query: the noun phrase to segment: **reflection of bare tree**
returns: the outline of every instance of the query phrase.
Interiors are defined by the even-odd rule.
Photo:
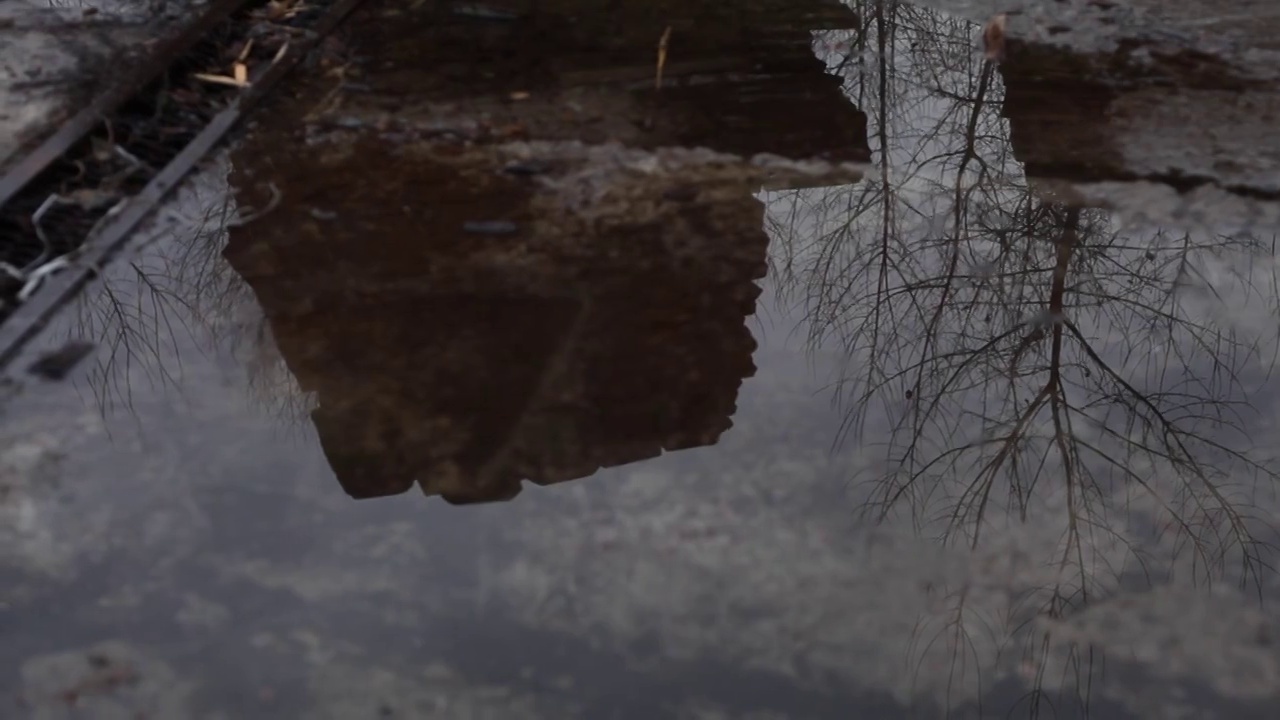
[[[1248,385],[1264,369],[1261,345],[1205,310],[1215,301],[1244,302],[1267,297],[1237,268],[1273,247],[1255,237],[1203,237],[1163,231],[1117,232],[1102,211],[1076,208],[1033,190],[1021,176],[1000,111],[999,77],[973,51],[977,27],[885,0],[859,2],[865,24],[860,33],[828,39],[849,52],[830,61],[848,75],[846,89],[869,114],[875,175],[840,191],[804,191],[775,198],[775,273],[786,292],[803,291],[814,342],[839,341],[848,359],[836,388],[848,418],[841,435],[884,444],[884,460],[869,486],[867,510],[878,519],[904,513],[917,527],[976,548],[1002,514],[1021,522],[1044,523],[1046,509],[1060,509],[1060,536],[1046,581],[1000,619],[972,617],[968,586],[938,591],[948,599],[940,633],[921,626],[918,653],[944,641],[961,676],[977,657],[975,631],[998,636],[997,619],[1015,629],[1037,613],[1060,617],[1110,589],[1121,573],[1153,573],[1150,547],[1167,546],[1203,580],[1228,574],[1243,582],[1257,582],[1267,565],[1267,547],[1256,538],[1244,481],[1276,474],[1253,458],[1245,431]],[[1073,648],[1077,699],[1086,705],[1093,653]],[[1036,638],[1023,651],[1043,671],[1048,638]],[[1032,713],[1041,707],[1040,676],[1035,673]],[[1154,528],[1140,543],[1136,525]]]
[[[238,213],[227,187],[225,169],[212,168],[185,184],[149,233],[143,249],[124,261],[108,265],[95,289],[81,296],[73,307],[74,318],[67,330],[68,335],[97,342],[100,346],[85,380],[103,416],[123,410],[132,414],[135,383],[177,391],[183,378],[185,355],[192,353],[231,355],[244,369],[250,396],[275,416],[294,419],[306,417],[309,399],[301,393],[274,349],[274,341],[248,286],[220,260],[228,228]]]

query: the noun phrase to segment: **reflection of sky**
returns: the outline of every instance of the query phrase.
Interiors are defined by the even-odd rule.
[[[867,28],[866,39],[859,44],[857,30],[815,32],[814,51],[845,79],[844,93],[868,116],[873,169],[864,181],[844,189],[817,189],[774,193],[771,202],[803,205],[811,209],[808,214],[829,230],[849,224],[850,210],[857,212],[857,227],[880,229],[887,220],[899,235],[914,237],[939,237],[952,230],[953,193],[958,179],[964,187],[973,185],[977,174],[973,162],[969,162],[963,175],[960,170],[966,134],[972,134],[975,153],[1003,185],[1019,182],[1022,174],[1007,147],[1007,129],[998,114],[1001,89],[998,76],[993,76],[982,94],[983,104],[974,116],[972,103],[956,101],[977,96],[983,66],[976,48],[978,28],[969,22],[918,8],[897,5],[888,11],[887,58],[880,57],[876,20],[868,8],[860,8]],[[818,252],[816,239],[806,229],[786,244],[786,250]],[[883,201],[888,180],[890,199],[887,210]]]
[[[851,186],[766,193],[773,274],[780,296],[807,308],[814,341],[846,348],[838,388],[852,442],[884,445],[884,481],[871,496],[909,506],[921,523],[955,534],[957,524],[994,522],[983,510],[993,494],[999,506],[1058,508],[1041,521],[1073,534],[1076,515],[1095,521],[1108,506],[1121,507],[1135,528],[1184,522],[1209,528],[1196,534],[1207,557],[1259,559],[1248,520],[1257,491],[1271,496],[1273,466],[1267,465],[1272,409],[1247,402],[1270,393],[1263,385],[1275,354],[1275,268],[1269,240],[1248,235],[1222,236],[1205,227],[1186,231],[1121,222],[1100,209],[1071,210],[1031,187],[1014,155],[1007,122],[1000,117],[1001,78],[980,56],[977,26],[938,13],[892,4],[881,19],[866,2],[862,45],[855,31],[818,33],[814,48],[845,80],[845,93],[868,115],[872,160],[865,179]],[[1048,337],[1058,320],[1047,308],[1059,243],[1069,225],[1077,238],[1066,270],[1066,318],[1080,334],[1064,333],[1061,367],[1062,400],[1073,408],[1060,428],[1048,400],[1041,412],[1027,412],[1053,375]],[[1124,533],[1099,533],[1069,542],[1097,554],[1076,564],[1124,565],[1136,556]],[[910,481],[914,472],[926,473],[928,484]]]
[[[854,31],[818,33],[815,50],[847,77],[846,92],[869,116],[874,170],[855,186],[766,193],[773,236],[772,260],[782,276],[805,289],[820,321],[841,316],[840,302],[865,296],[847,288],[861,259],[886,237],[897,247],[893,260],[932,263],[922,270],[938,274],[946,253],[924,251],[928,243],[957,237],[963,241],[962,271],[973,284],[1044,267],[1026,260],[1011,267],[999,262],[999,238],[1018,232],[1018,214],[1043,205],[1032,193],[1009,144],[1007,122],[1000,118],[1001,79],[993,72],[977,112],[973,101],[984,69],[977,49],[977,26],[918,8],[896,7],[887,12],[892,38],[884,66],[880,64],[874,13],[867,19],[868,37],[859,53]],[[1081,221],[1086,241],[1106,247],[1105,260],[1091,273],[1134,307],[1156,308],[1177,289],[1176,309],[1253,336],[1264,333],[1273,302],[1270,255],[1246,252],[1254,237],[1218,238],[1205,228],[1189,234],[1148,226],[1121,226],[1102,212],[1087,211]],[[1134,332],[1133,320],[1095,312],[1076,320],[1105,336]],[[892,270],[889,281],[900,286],[908,275],[900,265]],[[1142,283],[1118,276],[1127,272],[1147,275]],[[1082,292],[1103,294],[1102,287],[1081,287]],[[1025,312],[1025,321],[1041,315],[1033,308]],[[883,99],[879,83],[883,69],[886,85]],[[1184,245],[1196,245],[1197,251],[1183,254]],[[965,163],[965,151],[972,149],[973,159]],[[884,162],[884,177],[874,171]],[[967,140],[971,120],[973,143]],[[1095,296],[1085,301],[1105,304]],[[1169,350],[1161,343],[1154,352]]]

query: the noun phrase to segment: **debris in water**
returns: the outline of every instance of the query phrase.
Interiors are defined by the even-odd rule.
[[[39,377],[49,380],[58,381],[65,379],[72,369],[89,354],[95,347],[94,343],[82,340],[71,340],[58,349],[42,355],[28,367],[28,372]]]
[[[680,202],[691,202],[697,198],[699,191],[697,187],[693,185],[678,185],[666,189],[662,193],[662,198],[669,201]]]
[[[238,212],[236,216],[230,219],[226,223],[226,227],[239,227],[255,221],[275,210],[279,205],[283,196],[277,185],[273,182],[269,182],[265,185],[270,194],[270,197],[267,203],[261,210],[254,211],[250,208],[248,213]]]
[[[16,297],[21,291],[26,283],[26,276],[20,270],[6,263],[0,263],[0,307],[4,307],[5,299]]]
[[[470,221],[463,224],[463,231],[476,234],[501,235],[514,234],[518,229],[515,223],[507,221]]]
[[[511,175],[523,177],[529,177],[544,174],[550,172],[552,166],[550,162],[542,160],[530,160],[522,162],[515,162],[507,165],[503,168],[503,172]]]
[[[241,88],[248,86],[247,75],[247,71],[242,80],[238,75],[234,76],[225,76],[207,73],[195,73],[191,76],[197,80],[208,83],[217,84]]]
[[[502,21],[510,21],[520,19],[521,15],[517,13],[480,4],[464,4],[453,7],[453,13],[459,16],[483,20]]]
[[[983,36],[985,55],[986,59],[993,62],[999,62],[1004,55],[1007,15],[1001,12],[990,19],[984,28]]]
[[[668,25],[665,29],[659,40],[657,55],[657,63],[655,77],[655,91],[660,91],[662,87],[663,72],[665,68],[667,57],[670,37],[672,32],[672,27]]]

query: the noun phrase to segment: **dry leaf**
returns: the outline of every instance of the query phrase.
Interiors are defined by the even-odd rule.
[[[285,16],[289,9],[287,4],[278,0],[272,0],[267,3],[266,13],[266,17],[272,21],[281,19]]]
[[[226,85],[236,87],[245,87],[248,82],[243,82],[233,77],[222,76],[203,73],[195,73],[192,77],[203,82],[214,84]]]
[[[510,93],[509,97],[513,101],[521,101],[526,100],[530,98],[530,93],[525,91],[517,91]]]
[[[519,123],[514,123],[503,126],[497,129],[497,133],[500,137],[508,139],[524,139],[528,136],[527,131],[524,125]]]
[[[113,140],[96,137],[91,137],[90,141],[91,151],[91,157],[98,162],[106,162],[115,156],[115,145]]]
[[[288,39],[278,49],[271,62],[273,65],[277,63],[285,56],[290,47]]]
[[[983,37],[985,56],[987,60],[998,62],[1004,57],[1005,43],[1005,31],[1007,18],[1006,14],[1002,13],[992,17],[984,27]]]
[[[668,25],[665,29],[659,40],[657,55],[657,64],[655,76],[655,91],[661,90],[662,86],[663,73],[667,59],[669,42],[672,31],[672,27]]]

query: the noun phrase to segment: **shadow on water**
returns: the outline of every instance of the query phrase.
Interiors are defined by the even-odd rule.
[[[101,345],[84,382],[105,419],[131,413],[140,432],[183,423],[156,387],[229,396],[239,373],[257,407],[226,411],[246,436],[267,425],[291,425],[360,509],[292,497],[335,493],[289,449],[229,461],[197,436],[173,441],[174,468],[199,462],[280,482],[206,493],[189,514],[229,559],[174,562],[174,586],[221,602],[259,649],[318,628],[404,665],[437,658],[471,682],[537,698],[521,717],[1168,716],[1174,711],[1261,718],[1280,668],[1265,613],[1222,614],[1207,598],[1233,584],[1269,603],[1276,505],[1272,371],[1277,348],[1272,146],[1246,155],[1251,125],[1229,140],[1193,137],[1186,129],[1211,98],[1268,108],[1276,93],[1231,65],[1132,44],[1086,53],[1013,40],[1001,66],[975,52],[980,27],[924,8],[887,2],[649,3],[540,0],[535,4],[382,3],[364,8],[166,216],[181,231],[110,270],[100,290],[76,307],[69,332]],[[172,650],[180,669],[219,657],[201,702],[249,717],[275,716],[232,678],[247,649],[208,642],[207,654]],[[326,563],[332,553],[387,597],[331,602],[331,581],[282,577],[292,557]],[[269,652],[264,667],[282,705],[349,707]],[[454,504],[516,501],[385,524],[379,499],[414,487]],[[88,645],[98,633],[31,608],[13,646],[33,655],[57,634]],[[65,598],[110,596],[131,562],[100,560],[62,586]],[[775,458],[812,447],[825,457],[796,501]],[[173,643],[161,609],[116,621],[121,635],[160,646]],[[618,587],[696,588],[637,610],[600,590],[616,572]],[[706,462],[710,471],[657,500],[643,494],[643,477]],[[461,587],[427,603],[407,578],[426,570]],[[765,594],[778,587],[776,606],[730,595],[721,566]],[[726,633],[704,643],[671,629],[679,612]],[[357,516],[368,525],[341,543],[325,539],[324,523]],[[862,514],[852,540],[827,540],[831,515]],[[761,646],[778,637],[803,647],[776,663]],[[410,553],[428,540],[457,543],[445,558]],[[781,563],[759,560],[756,543],[793,548]],[[793,398],[825,392],[836,410],[823,413]],[[684,556],[638,559],[673,537]],[[666,36],[661,90],[654,76],[657,43]],[[750,464],[766,466],[759,496],[751,493]],[[615,481],[633,509],[602,499]],[[839,508],[823,488],[850,485]],[[391,578],[361,553],[375,546]],[[643,527],[627,515],[678,519]],[[555,487],[517,497],[524,481]],[[424,699],[413,718],[444,711]],[[1193,210],[1168,212],[1170,192]],[[807,346],[783,363],[792,336]],[[1194,204],[1199,191],[1228,210]],[[767,575],[783,563],[800,575]]]

